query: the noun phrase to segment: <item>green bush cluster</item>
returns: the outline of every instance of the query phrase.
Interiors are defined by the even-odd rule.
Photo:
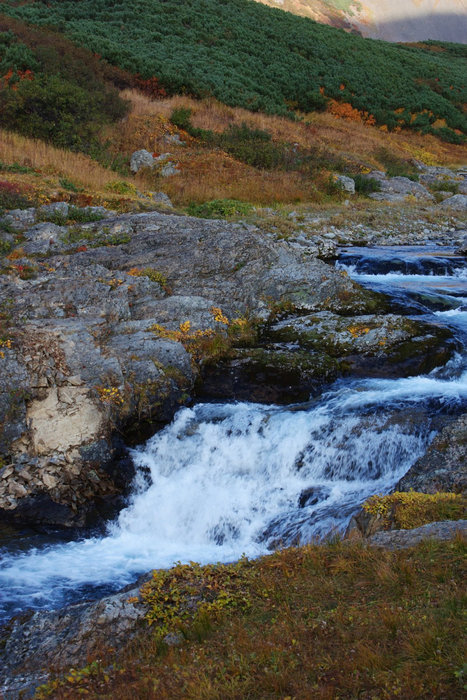
[[[372,178],[361,174],[358,174],[353,177],[355,184],[355,191],[360,194],[366,195],[375,192],[381,191],[381,184],[376,178]]]
[[[64,148],[86,151],[99,147],[97,137],[100,127],[124,116],[128,107],[119,96],[117,88],[108,80],[96,57],[88,50],[74,46],[71,41],[53,32],[30,27],[0,15],[0,75],[4,77],[0,84],[0,126],[33,137],[42,139]]]
[[[224,199],[222,200],[214,200],[199,204],[191,203],[187,209],[189,215],[201,218],[230,218],[238,216],[243,216],[249,214],[252,210],[252,206],[247,203],[232,199]]]
[[[52,0],[48,2],[0,2],[0,11],[39,26],[54,26],[80,45],[100,54],[110,63],[147,79],[157,76],[162,86],[170,93],[188,93],[201,97],[213,95],[226,104],[278,114],[290,114],[297,110],[306,111],[324,106],[327,98],[350,102],[354,108],[372,113],[378,122],[392,128],[401,124],[424,131],[433,131],[436,119],[444,119],[447,126],[435,131],[441,137],[456,141],[463,138],[453,130],[467,131],[467,118],[461,106],[467,102],[467,77],[465,53],[460,46],[440,43],[417,46],[405,46],[367,39],[247,0],[139,0],[137,13],[127,0],[82,0],[78,3],[71,0]]]

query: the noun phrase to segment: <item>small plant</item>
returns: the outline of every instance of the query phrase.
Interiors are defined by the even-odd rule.
[[[372,178],[362,174],[358,174],[353,177],[355,184],[355,191],[360,194],[365,195],[375,192],[381,192],[381,184],[376,178]]]
[[[386,496],[376,495],[369,498],[363,505],[363,510],[372,515],[376,515],[383,519],[384,527],[388,529],[398,528],[405,529],[415,528],[434,521],[464,519],[467,503],[466,498],[460,494],[441,492],[428,494],[410,491],[408,492],[395,492]]]
[[[104,387],[96,387],[99,398],[102,403],[113,406],[118,407],[122,406],[124,402],[124,399],[120,391],[117,387],[112,387],[108,388]]]
[[[382,163],[386,170],[387,175],[390,177],[401,176],[406,177],[414,181],[418,181],[419,175],[415,166],[410,162],[396,155],[392,152],[385,148],[379,148],[375,153],[375,157]]]
[[[12,340],[10,339],[3,339],[5,340],[0,339],[0,358],[4,358],[5,356],[5,350],[3,349],[11,349],[12,347]]]
[[[206,202],[202,204],[190,204],[187,209],[187,214],[201,218],[223,218],[227,219],[239,216],[245,216],[252,212],[252,205],[247,203],[232,199],[225,199],[221,200],[214,200]]]
[[[154,632],[160,640],[170,632],[180,632],[186,637],[193,636],[202,621],[206,623],[206,618],[215,621],[229,612],[240,609],[247,609],[250,605],[246,584],[255,577],[250,563],[244,558],[235,564],[225,565],[220,564],[203,566],[193,563],[186,565],[179,564],[169,570],[154,571],[152,579],[141,587],[141,595],[144,603],[147,607],[146,619],[150,625],[154,625]]]
[[[32,202],[22,190],[17,186],[7,181],[0,181],[0,215],[3,210],[20,209],[25,209],[32,206]]]
[[[70,180],[64,177],[63,177],[59,179],[59,183],[62,188],[68,191],[75,193],[79,193],[84,191],[82,187],[79,187],[74,183]]]
[[[33,173],[37,172],[34,169],[28,166],[18,164],[16,162],[12,164],[6,164],[0,161],[0,171],[5,172],[25,174]]]
[[[128,183],[124,181],[114,181],[106,185],[106,188],[108,191],[123,195],[136,195],[137,191],[136,187],[132,183]]]
[[[147,267],[142,269],[134,267],[136,268],[131,268],[128,272],[129,275],[135,277],[146,277],[155,283],[159,284],[166,293],[170,293],[171,291],[167,284],[167,278],[162,272],[158,271],[153,268]]]

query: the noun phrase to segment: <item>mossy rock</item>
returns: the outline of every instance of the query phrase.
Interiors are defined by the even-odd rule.
[[[334,381],[344,370],[342,363],[323,352],[310,352],[306,350],[290,351],[274,348],[255,348],[253,349],[237,349],[231,359],[204,369],[202,383],[198,390],[198,395],[202,397],[247,400],[268,403],[292,403],[307,400],[311,395],[316,395],[328,384]]]

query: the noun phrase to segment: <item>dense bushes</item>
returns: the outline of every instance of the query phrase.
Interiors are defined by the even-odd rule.
[[[439,128],[436,120],[445,120],[437,134],[455,141],[463,137],[454,130],[467,133],[467,119],[461,106],[467,102],[467,75],[465,55],[458,47],[447,44],[404,46],[366,39],[246,0],[166,0],[162,2],[139,0],[137,13],[127,0],[82,0],[78,3],[71,0],[52,0],[48,2],[0,3],[0,10],[42,26],[54,25],[81,45],[99,53],[108,61],[147,80],[157,76],[161,86],[172,93],[187,92],[197,96],[213,95],[226,104],[273,113],[290,114],[294,109],[303,111],[324,107],[327,97],[350,105],[355,109],[373,116],[378,123],[393,127],[404,126],[429,131]]]
[[[76,47],[67,39],[51,32],[28,27],[11,19],[0,17],[0,81],[0,126],[17,131],[25,135],[43,139],[61,147],[87,151],[96,147],[98,130],[106,123],[120,119],[126,112],[127,106],[120,98],[117,89],[108,81],[125,82],[125,76],[118,73],[118,69],[104,66],[87,50]]]

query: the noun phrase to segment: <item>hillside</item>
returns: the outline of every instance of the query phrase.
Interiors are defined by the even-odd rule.
[[[168,93],[188,93],[198,97],[213,95],[223,103],[256,111],[288,115],[322,109],[332,100],[356,109],[367,119],[392,129],[402,126],[438,134],[451,140],[459,140],[467,131],[467,120],[464,109],[467,98],[467,77],[465,53],[462,47],[454,45],[403,47],[366,39],[246,0],[229,0],[220,4],[211,0],[155,3],[151,0],[140,0],[137,13],[122,0],[118,2],[85,0],[78,2],[27,3],[20,5],[9,2],[0,3],[0,10],[4,13],[41,26],[53,26],[81,45],[100,55],[109,62],[145,79],[156,77]],[[11,69],[26,69],[23,61]]]
[[[350,31],[356,31],[367,37],[382,39],[388,41],[417,41],[431,39],[444,41],[465,43],[467,39],[467,5],[465,0],[445,0],[441,3],[436,0],[368,0],[362,2],[358,0],[257,0],[271,7],[279,7],[286,11]]]

